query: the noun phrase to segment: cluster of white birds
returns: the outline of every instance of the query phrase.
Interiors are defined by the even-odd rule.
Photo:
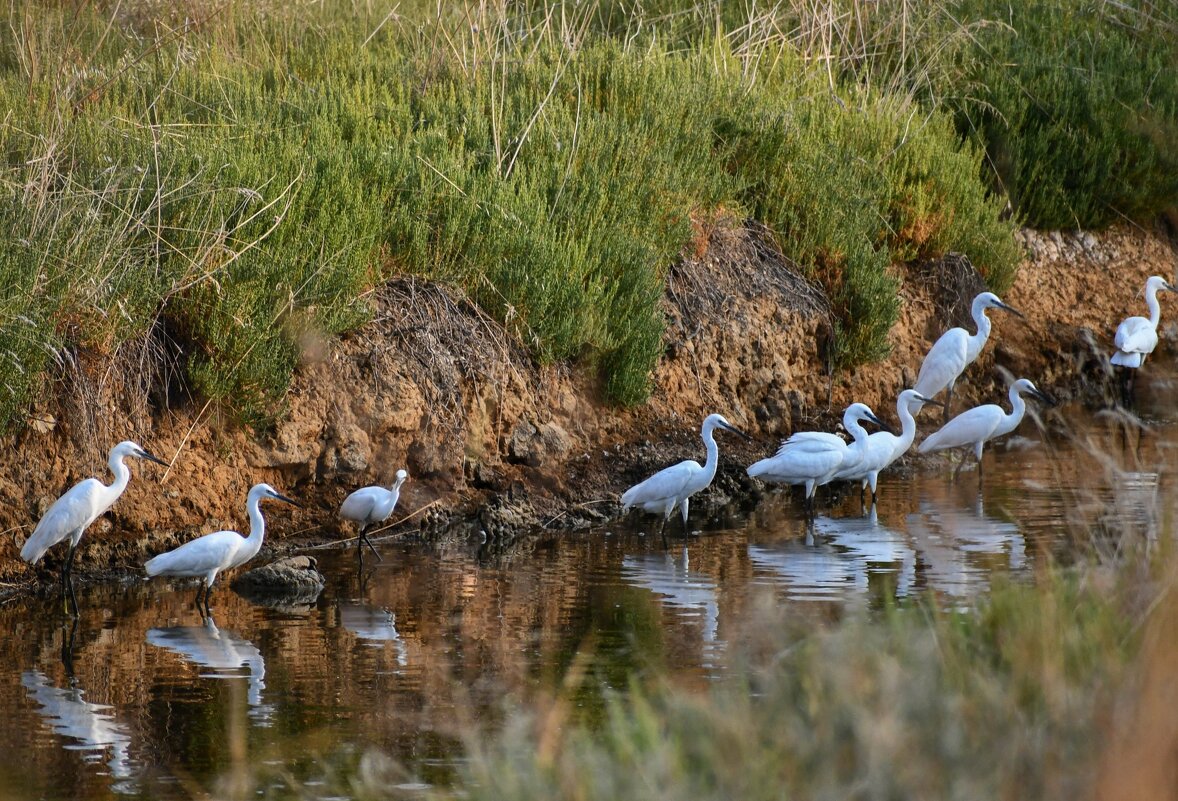
[[[76,549],[84,531],[116,502],[128,485],[131,471],[124,461],[128,457],[144,458],[167,467],[168,463],[154,456],[133,441],[124,441],[112,447],[107,461],[115,478],[109,486],[94,478],[88,478],[73,486],[50,506],[22,547],[20,557],[33,565],[54,545],[68,539],[69,550],[61,570],[61,593],[63,600],[67,593],[76,615],[78,607],[72,582],[71,569]],[[210,612],[209,600],[213,585],[220,573],[243,565],[255,557],[261,548],[265,532],[265,521],[259,505],[263,499],[274,499],[298,506],[297,502],[281,494],[267,483],[258,483],[249,490],[246,504],[251,531],[247,537],[229,529],[204,535],[148,560],[144,566],[148,577],[164,576],[202,579],[196,598],[196,605],[205,615]],[[392,487],[368,486],[351,493],[340,506],[341,518],[360,524],[357,554],[362,558],[362,546],[366,544],[379,557],[379,553],[365,535],[370,527],[387,519],[395,509],[402,485],[408,476],[404,469],[398,470]]]
[[[912,446],[916,432],[915,416],[925,404],[943,405],[947,420],[955,383],[983,349],[992,328],[985,311],[998,308],[1023,316],[988,291],[976,296],[971,309],[977,332],[953,327],[937,340],[922,363],[915,386],[900,393],[896,403],[902,429],[897,435],[864,404],[851,403],[842,419],[853,439],[851,443],[830,432],[796,432],[783,443],[777,453],[746,468],[749,475],[768,482],[804,486],[807,509],[812,513],[815,488],[836,480],[859,481],[864,494],[869,487],[874,501],[879,473],[897,461]],[[75,485],[52,504],[21,549],[21,559],[34,565],[53,545],[69,539],[69,550],[61,570],[61,591],[78,609],[71,578],[72,561],[83,532],[121,496],[131,478],[126,457],[143,458],[169,467],[133,441],[123,441],[110,450],[108,462],[115,479],[109,486],[92,477]],[[212,587],[221,572],[243,565],[260,551],[266,527],[259,505],[264,498],[299,505],[266,483],[254,484],[246,498],[251,527],[248,537],[231,530],[210,533],[146,561],[147,575],[202,578],[196,604],[207,614]],[[621,495],[623,509],[635,507],[663,516],[662,535],[671,516],[678,507],[686,534],[690,496],[710,485],[719,463],[714,432],[718,427],[749,438],[718,414],[710,414],[703,422],[701,433],[708,454],[704,465],[689,459],[662,470]],[[980,467],[984,443],[1015,431],[1025,414],[1024,394],[1045,401],[1049,398],[1025,378],[1014,382],[1009,391],[1011,412],[991,403],[971,409],[948,421],[919,445],[920,453],[972,446]],[[1112,363],[1127,371],[1126,386],[1131,386],[1133,372],[1156,347],[1160,311],[1157,292],[1178,290],[1162,277],[1152,276],[1144,287],[1150,317],[1129,317],[1117,328]],[[349,494],[340,507],[340,517],[358,524],[357,553],[362,558],[364,545],[380,556],[366,535],[370,527],[389,518],[396,506],[407,472],[399,469],[392,487],[369,486]],[[869,421],[886,430],[869,434],[860,423]],[[943,404],[933,398],[943,390],[948,392]]]
[[[972,448],[978,463],[980,480],[984,443],[1015,431],[1026,412],[1025,395],[1050,403],[1051,399],[1025,377],[1014,382],[1009,389],[1010,412],[995,404],[980,405],[949,419],[954,386],[968,366],[980,356],[992,328],[986,312],[995,308],[1024,316],[988,291],[974,298],[971,311],[977,330],[972,334],[958,326],[947,331],[935,342],[923,361],[914,386],[899,393],[896,409],[903,428],[898,436],[863,403],[853,403],[844,412],[843,425],[852,438],[850,444],[836,434],[815,431],[797,432],[784,441],[774,455],[748,466],[747,475],[772,483],[804,486],[806,511],[812,514],[816,487],[840,480],[861,482],[862,494],[869,486],[874,504],[878,475],[910,449],[916,435],[916,416],[925,404],[944,406],[944,426],[923,440],[917,450],[922,453],[958,448]],[[690,459],[668,467],[626,491],[620,498],[624,510],[634,507],[663,515],[663,540],[667,521],[678,506],[686,535],[689,497],[709,485],[717,469],[718,451],[713,435],[716,426],[738,432],[721,415],[711,414],[703,422],[702,433],[708,456],[704,466]],[[1150,317],[1131,317],[1122,322],[1115,333],[1116,350],[1110,361],[1126,370],[1125,386],[1131,386],[1133,372],[1156,347],[1160,310],[1156,294],[1162,290],[1178,292],[1174,286],[1157,275],[1146,281],[1145,294]],[[885,430],[869,434],[860,423],[870,421]],[[943,390],[948,390],[944,404],[933,399]]]

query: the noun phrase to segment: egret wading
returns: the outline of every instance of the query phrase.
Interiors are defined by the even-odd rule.
[[[64,600],[67,589],[76,615],[78,608],[72,582],[72,564],[77,546],[86,528],[115,503],[127,487],[131,474],[123,459],[127,457],[143,458],[168,467],[168,463],[152,455],[132,441],[122,441],[109,451],[108,463],[115,480],[108,486],[96,478],[89,478],[80,482],[67,491],[51,505],[21,549],[20,557],[31,565],[37,563],[50,547],[68,538],[69,550],[61,570],[61,592]]]
[[[1153,352],[1157,344],[1157,327],[1160,321],[1160,305],[1156,294],[1162,290],[1173,292],[1178,292],[1175,287],[1160,276],[1151,276],[1146,282],[1144,290],[1147,305],[1150,315],[1148,319],[1140,316],[1132,316],[1121,322],[1116,331],[1114,342],[1117,349],[1110,359],[1111,364],[1121,368],[1123,398],[1126,404],[1130,401],[1135,383],[1135,370],[1141,367],[1148,355]]]
[[[861,403],[853,403],[844,411],[843,424],[854,440],[849,446],[839,435],[823,432],[797,432],[785,441],[775,455],[759,461],[747,468],[748,475],[768,482],[805,486],[805,506],[808,513],[813,513],[813,499],[816,488],[830,482],[842,468],[850,469],[862,460],[867,443],[868,434],[859,421],[868,420],[886,429],[887,425],[874,414],[869,407]]]
[[[832,480],[861,481],[861,502],[865,502],[866,491],[869,486],[873,505],[877,495],[878,474],[897,460],[910,448],[916,434],[916,422],[910,410],[910,404],[918,403],[941,406],[940,402],[924,396],[910,388],[900,393],[897,399],[897,413],[901,421],[902,429],[899,435],[889,430],[874,432],[869,435],[861,458],[856,465],[839,469]]]
[[[396,481],[387,489],[381,486],[371,486],[356,490],[347,496],[341,505],[339,513],[341,518],[357,523],[359,528],[357,555],[361,560],[365,543],[380,560],[381,556],[366,536],[367,529],[374,525],[382,522],[390,516],[398,503],[400,490],[408,475],[404,469],[399,469],[396,474]]]
[[[972,302],[971,313],[977,328],[976,334],[971,335],[963,328],[955,327],[948,330],[935,342],[923,361],[913,388],[919,394],[929,398],[934,397],[944,389],[948,390],[944,406],[944,419],[948,420],[955,383],[969,365],[979,356],[987,341],[991,331],[991,323],[986,314],[986,310],[994,308],[1005,310],[1025,319],[1021,313],[1004,303],[992,292],[982,292]],[[915,399],[910,407],[913,414],[918,414],[924,402]]]
[[[268,484],[260,483],[252,487],[247,496],[247,508],[251,525],[249,537],[244,537],[236,531],[226,530],[204,535],[147,561],[145,567],[148,576],[195,577],[203,578],[203,586],[197,590],[196,607],[201,608],[202,591],[204,601],[203,610],[206,615],[210,612],[209,599],[213,585],[219,573],[245,564],[259,552],[264,537],[265,523],[259,504],[261,500],[270,498],[298,506],[297,502],[280,494]]]
[[[683,523],[684,537],[688,535],[687,523],[689,512],[689,497],[708,486],[714,477],[718,464],[718,448],[712,432],[717,428],[723,428],[749,440],[748,435],[728,423],[722,415],[712,413],[703,421],[701,433],[706,449],[706,463],[702,466],[694,460],[686,460],[662,470],[623,493],[620,500],[624,511],[637,506],[648,512],[664,515],[660,533],[666,546],[666,524],[676,507],[680,508]]]
[[[1048,404],[1052,402],[1050,397],[1038,390],[1030,380],[1024,378],[1014,382],[1009,389],[1008,396],[1013,409],[1007,414],[998,404],[988,404],[969,409],[951,420],[940,429],[927,437],[917,449],[921,454],[941,450],[973,446],[978,465],[980,483],[982,476],[982,455],[985,442],[1009,434],[1017,428],[1025,413],[1026,405],[1021,395],[1026,394]],[[964,463],[964,459],[955,472],[959,472]]]

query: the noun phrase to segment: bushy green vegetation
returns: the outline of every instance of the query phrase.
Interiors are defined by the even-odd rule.
[[[633,10],[607,1],[573,7],[522,4],[500,13],[453,7],[440,19],[422,11],[332,3],[299,5],[243,0],[179,12],[153,3],[13,6],[0,33],[0,146],[4,155],[0,220],[7,244],[0,264],[0,421],[18,421],[51,362],[80,347],[104,355],[153,329],[181,343],[196,391],[259,424],[278,413],[306,331],[341,333],[367,319],[366,292],[396,272],[458,283],[544,360],[581,359],[600,368],[606,396],[625,404],[643,400],[662,345],[661,299],[664,273],[692,237],[692,222],[720,214],[747,214],[771,226],[784,253],[830,293],[837,318],[836,363],[844,367],[883,357],[898,309],[896,264],[963,250],[999,292],[1010,284],[1019,255],[999,197],[978,177],[996,164],[1021,213],[1036,223],[1093,224],[1122,214],[1143,219],[1175,199],[1173,134],[1178,83],[1170,19],[1141,7],[1103,5],[1058,16],[1037,7],[1008,13],[985,1],[882,3],[857,16],[834,7],[824,21],[806,7],[659,3]]]

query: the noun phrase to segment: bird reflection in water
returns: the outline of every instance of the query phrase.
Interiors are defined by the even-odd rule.
[[[201,626],[184,626],[149,629],[146,638],[149,644],[166,649],[182,656],[185,660],[210,670],[199,674],[201,678],[231,679],[236,678],[248,678],[247,702],[250,708],[249,715],[258,725],[268,726],[274,709],[262,702],[262,691],[265,687],[265,662],[261,653],[253,643],[228,631],[219,629],[210,615]],[[239,671],[243,668],[248,669],[248,675],[243,677]]]
[[[358,638],[376,647],[387,642],[393,643],[397,664],[404,668],[408,663],[408,655],[406,644],[397,630],[395,615],[387,610],[365,604],[349,602],[342,602],[338,604],[339,623]]]
[[[817,517],[807,529],[805,540],[793,539],[770,545],[748,545],[748,555],[754,566],[772,574],[774,580],[784,584],[791,598],[799,600],[848,600],[867,596],[872,575],[890,575],[895,577],[894,595],[903,598],[913,591],[916,573],[916,553],[903,535],[879,523],[877,507],[873,504],[865,516],[836,518],[824,516]]]
[[[703,644],[704,667],[709,667],[716,652],[724,643],[717,638],[719,620],[717,586],[709,577],[690,569],[688,548],[684,546],[678,558],[671,552],[656,554],[628,555],[623,560],[622,575],[631,584],[648,590],[661,597],[664,604],[699,619]]]
[[[971,506],[954,505],[949,498],[940,498],[933,502],[926,498],[922,498],[918,512],[908,515],[907,525],[920,556],[923,580],[936,591],[958,598],[973,597],[988,588],[995,556],[1001,559],[1009,571],[1021,571],[1026,565],[1025,541],[1019,526],[986,514],[982,495],[979,491]]]
[[[111,757],[105,763],[111,776],[116,778],[111,789],[118,793],[137,793],[136,772],[129,756],[131,737],[126,727],[115,719],[112,706],[87,702],[73,672],[73,644],[77,623],[76,617],[63,639],[62,658],[69,685],[63,688],[56,687],[47,676],[38,670],[30,670],[22,673],[21,682],[29,697],[39,705],[37,711],[54,733],[74,741],[64,745],[64,749],[87,752],[87,761],[96,761],[109,751]]]

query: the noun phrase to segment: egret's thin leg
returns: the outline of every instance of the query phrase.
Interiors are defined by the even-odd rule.
[[[198,584],[198,591],[195,599],[194,606],[198,611],[203,613],[202,598],[205,588],[205,581],[202,579]]]
[[[364,542],[380,562],[384,560],[379,552],[367,537],[365,534]]]
[[[79,613],[79,609],[72,581],[72,565],[77,546],[71,541],[69,551],[63,569],[63,574],[66,587],[68,586],[69,598],[73,606],[73,615],[76,617]],[[71,614],[67,606],[66,613]]]
[[[211,583],[207,585],[204,596],[204,608],[207,615],[211,616],[211,611],[210,600],[212,587]]]
[[[947,423],[950,418],[950,410],[952,402],[955,382],[951,382],[948,386],[946,400],[943,411],[943,423]]]
[[[669,516],[664,516],[660,529],[660,533],[664,550],[668,550],[669,546],[665,530],[667,522]]]
[[[964,466],[966,460],[965,459],[964,453],[962,453],[959,463],[952,475],[952,480],[955,481],[958,479],[960,473]]]
[[[78,618],[74,616],[68,635],[63,637],[61,656],[61,660],[65,669],[67,678],[73,683],[74,678],[73,651],[76,633],[78,625]]]
[[[681,503],[681,514],[683,526],[683,535],[685,546],[689,536],[688,522],[689,510],[689,501],[685,497]]]

